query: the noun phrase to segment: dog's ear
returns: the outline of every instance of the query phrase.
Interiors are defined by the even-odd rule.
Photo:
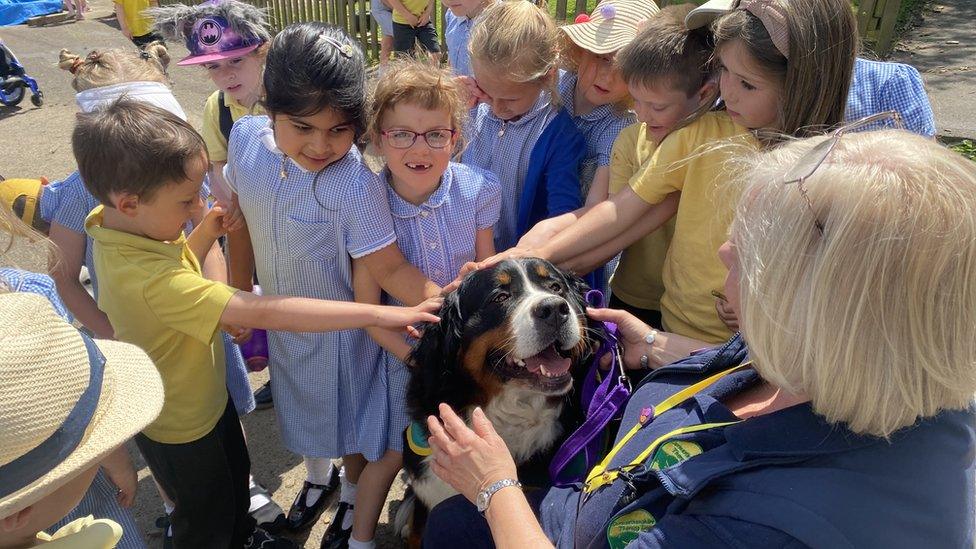
[[[460,312],[458,292],[454,291],[446,296],[439,314],[440,323],[427,325],[421,338],[414,346],[408,358],[407,363],[413,371],[407,394],[407,405],[413,417],[422,417],[428,414],[436,413],[436,409],[425,409],[430,406],[437,406],[436,400],[442,392],[442,385],[446,382],[445,378],[453,375],[458,363],[461,344],[461,331],[463,324]]]

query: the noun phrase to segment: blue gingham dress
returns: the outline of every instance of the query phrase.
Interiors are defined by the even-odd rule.
[[[116,498],[117,487],[112,483],[100,467],[92,483],[77,506],[64,517],[46,530],[51,535],[63,526],[77,519],[91,515],[97,518],[111,519],[119,524],[123,530],[123,536],[117,545],[118,549],[143,549],[147,547],[141,535],[138,527],[130,511],[121,507]],[[35,293],[46,297],[51,303],[56,313],[68,321],[72,320],[57,291],[54,281],[47,275],[8,268],[0,268],[0,280],[10,291]]]
[[[902,115],[906,130],[928,137],[936,135],[936,129],[933,111],[924,87],[924,83],[917,69],[909,65],[891,62],[873,61],[857,57],[855,64],[846,107],[845,122],[852,122],[877,113],[893,110]],[[862,131],[878,129],[884,127],[880,124],[863,127]]]
[[[566,109],[585,140],[587,149],[580,172],[581,196],[585,201],[597,168],[609,166],[612,147],[620,131],[636,122],[636,115],[631,111],[620,112],[610,105],[601,105],[594,108],[590,113],[578,115],[574,112],[575,87],[577,82],[577,75],[569,71],[561,70],[559,74],[558,89],[562,106]]]
[[[277,150],[267,116],[248,116],[236,122],[231,134],[225,177],[237,194],[251,234],[257,270],[265,295],[287,295],[344,301],[353,301],[351,258],[374,253],[396,241],[385,191],[378,177],[365,167],[356,148],[320,172],[313,191],[316,174],[305,171]],[[371,461],[383,456],[391,436],[387,395],[387,370],[382,351],[362,329],[317,334],[307,333],[268,332],[273,397],[283,441],[288,449],[303,456],[331,458],[360,453]],[[280,176],[284,164],[288,176]]]
[[[466,17],[455,16],[450,10],[446,10],[445,17],[445,29],[444,33],[449,63],[454,74],[458,76],[473,76],[468,48],[473,21]]]
[[[490,172],[452,162],[442,177],[440,187],[419,207],[399,197],[388,183],[388,173],[384,170],[381,176],[387,190],[398,245],[406,259],[436,284],[443,286],[452,281],[464,264],[476,258],[475,239],[477,231],[492,227],[499,217],[501,202],[501,187],[496,177]],[[385,353],[387,361],[390,420],[396,434],[388,441],[391,449],[402,451],[402,432],[410,423],[405,404],[406,391],[411,372],[402,362],[392,355]]]
[[[551,106],[550,92],[544,90],[528,112],[517,120],[506,122],[494,115],[489,105],[482,102],[472,110],[470,123],[466,129],[466,140],[468,144],[462,155],[462,163],[495,173],[502,189],[501,211],[499,219],[495,226],[494,239],[496,250],[505,250],[515,245],[519,237],[517,229],[518,210],[531,155],[537,141],[549,124],[559,111]]]
[[[94,267],[92,239],[84,229],[85,218],[100,202],[87,190],[77,170],[64,180],[53,183],[57,192],[49,194],[47,188],[42,196],[41,209],[45,220],[52,223],[57,223],[74,232],[85,235],[84,263],[88,271],[96,301],[98,296],[97,274]],[[222,333],[227,367],[227,387],[238,414],[243,415],[255,409],[255,401],[248,382],[246,367],[239,348],[226,333]],[[210,193],[206,180],[201,189],[201,194],[205,199]],[[193,226],[188,223],[186,230],[191,230]]]

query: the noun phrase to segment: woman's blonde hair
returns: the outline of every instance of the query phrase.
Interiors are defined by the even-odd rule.
[[[735,10],[715,21],[713,28],[716,54],[732,42],[739,41],[752,56],[753,60],[769,79],[781,85],[779,127],[775,129],[780,133],[800,137],[817,134],[843,121],[851,78],[859,44],[855,19],[848,0],[768,0],[779,5],[786,14],[789,43],[789,61],[778,51],[762,22],[755,16],[743,10]]]
[[[545,10],[526,0],[507,0],[490,5],[478,17],[472,30],[468,46],[472,62],[476,63],[495,74],[517,83],[543,82],[549,84],[553,103],[558,100],[555,77],[559,62],[560,32],[554,21]]]
[[[94,50],[84,58],[63,48],[60,53],[59,67],[73,73],[72,87],[78,92],[100,87],[129,82],[146,81],[168,84],[166,69],[170,61],[168,50],[162,42],[152,42],[141,51],[122,49]]]
[[[461,131],[466,123],[467,113],[465,94],[457,80],[453,77],[450,71],[423,60],[404,57],[390,62],[377,82],[368,112],[367,135],[374,144],[378,144],[381,136],[383,117],[399,104],[409,104],[427,110],[445,110],[450,114],[451,128],[457,131],[458,139],[457,154],[463,149],[463,138]]]
[[[810,398],[814,410],[829,421],[845,423],[855,432],[885,437],[943,409],[960,409],[970,405],[976,392],[976,337],[973,333],[976,298],[976,165],[930,140],[897,129],[845,135],[824,163],[802,184],[810,200],[809,205],[795,183],[783,185],[785,174],[826,137],[795,141],[765,152],[740,158],[745,168],[738,180],[745,186],[730,233],[739,257],[740,323],[758,370],[769,383]]]
[[[59,255],[53,243],[44,236],[23,222],[6,206],[0,204],[0,265],[22,268],[28,270],[53,269],[59,259]],[[0,292],[6,291],[4,284],[0,280]]]

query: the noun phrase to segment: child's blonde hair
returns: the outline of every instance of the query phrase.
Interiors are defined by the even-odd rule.
[[[141,51],[117,49],[93,50],[84,58],[63,48],[60,53],[59,67],[73,73],[72,87],[78,92],[100,87],[129,82],[146,81],[168,84],[166,69],[171,59],[166,46],[158,41],[148,45]]]
[[[383,116],[399,104],[409,104],[428,110],[445,110],[450,114],[452,129],[458,130],[458,142],[457,153],[463,149],[461,133],[467,117],[467,111],[464,91],[449,70],[443,69],[431,63],[416,59],[406,57],[390,62],[377,83],[368,112],[367,136],[375,145],[381,138]]]
[[[0,265],[5,266],[21,267],[27,270],[35,270],[49,268],[53,269],[59,258],[56,248],[51,241],[18,218],[13,211],[4,205],[0,205]],[[0,280],[0,293],[10,290]]]
[[[713,28],[717,52],[736,40],[742,44],[762,71],[772,80],[781,84],[779,132],[798,137],[820,133],[843,121],[854,63],[858,50],[858,39],[855,19],[848,0],[767,0],[778,6],[786,15],[786,24],[789,43],[789,60],[779,51],[759,18],[741,9],[732,11],[716,21]]]
[[[972,332],[976,304],[976,165],[930,140],[901,130],[883,130],[845,135],[819,168],[803,183],[809,204],[795,183],[783,185],[787,174],[826,137],[792,142],[760,154],[741,157],[745,166],[737,180],[745,187],[730,234],[739,256],[740,323],[758,370],[766,380],[789,391],[810,396],[814,410],[830,421],[846,423],[852,431],[885,437],[943,409],[961,409],[970,405],[976,392],[976,340]]]
[[[545,10],[526,0],[506,0],[490,6],[479,16],[472,30],[468,46],[471,59],[494,74],[516,83],[546,82],[552,92],[553,104],[559,99],[555,89],[556,81],[555,74],[559,61],[559,31],[555,23]]]

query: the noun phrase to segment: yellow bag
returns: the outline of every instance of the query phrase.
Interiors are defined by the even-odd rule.
[[[0,180],[0,199],[5,207],[9,208],[21,220],[43,234],[48,234],[49,224],[41,216],[40,202],[44,187],[49,182],[44,178],[38,179],[10,179]]]

